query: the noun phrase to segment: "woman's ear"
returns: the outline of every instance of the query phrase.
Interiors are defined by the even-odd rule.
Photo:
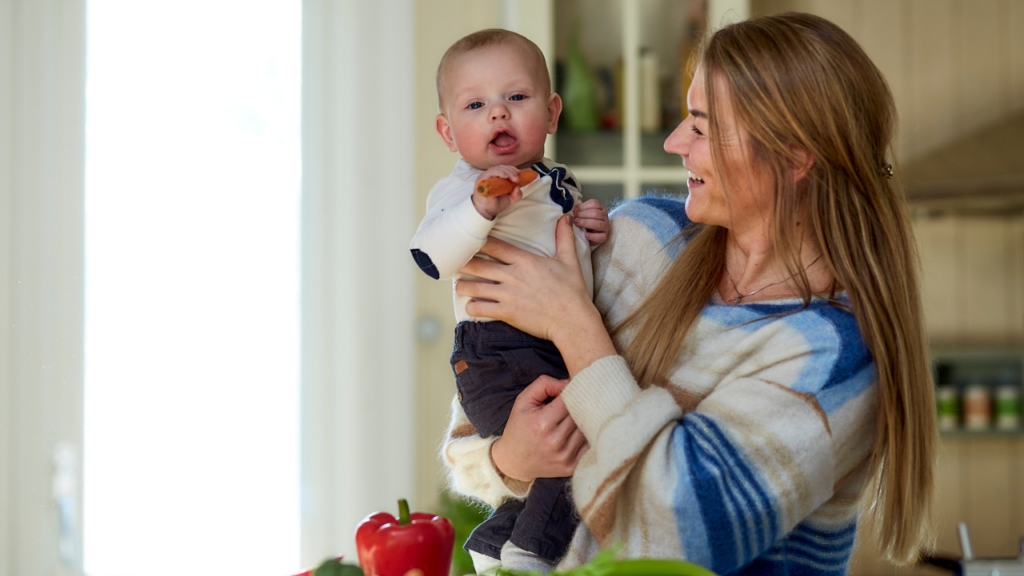
[[[560,96],[556,93],[552,92],[548,98],[548,111],[547,134],[554,134],[557,130],[558,121],[562,107],[562,102]]]
[[[791,145],[790,148],[795,160],[792,165],[793,183],[800,182],[809,173],[815,162],[814,156],[808,151],[803,148],[796,145]]]
[[[435,119],[435,126],[436,130],[448,148],[450,152],[457,152],[457,146],[452,135],[450,124],[447,118],[443,113],[439,113]]]

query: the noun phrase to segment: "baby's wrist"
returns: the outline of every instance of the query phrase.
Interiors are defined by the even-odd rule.
[[[486,205],[488,203],[478,194],[474,193],[472,196],[472,203],[477,212],[484,218],[488,220],[494,220],[497,214],[492,214]]]

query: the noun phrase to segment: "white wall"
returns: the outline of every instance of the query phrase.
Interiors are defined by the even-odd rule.
[[[65,441],[77,455],[71,471],[81,478],[83,291],[84,88],[85,5],[83,0],[0,0],[0,109],[0,576],[80,574],[81,523],[71,525],[69,553],[61,560],[58,535],[58,515],[51,496],[52,459],[56,445]],[[81,518],[81,482],[74,478],[69,487],[74,498],[74,515]]]
[[[373,510],[397,510],[397,498],[406,497],[415,508],[417,454],[413,333],[414,267],[407,248],[415,211],[413,120],[414,87],[413,0],[305,0],[303,4],[303,69],[302,438],[302,562],[309,566],[334,553],[354,557],[353,534],[358,521]]]

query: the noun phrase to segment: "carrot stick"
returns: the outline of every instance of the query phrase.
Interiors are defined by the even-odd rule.
[[[538,173],[531,169],[519,171],[519,183],[513,183],[509,180],[498,177],[489,178],[478,184],[475,191],[485,198],[495,197],[505,195],[510,193],[518,186],[522,187],[534,181],[538,177]]]

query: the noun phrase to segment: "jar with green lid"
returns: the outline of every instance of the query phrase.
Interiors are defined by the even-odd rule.
[[[1015,430],[1020,426],[1021,402],[1020,386],[1010,385],[1003,385],[998,388],[996,392],[995,405],[995,425],[998,430]]]
[[[960,399],[957,388],[951,385],[944,385],[936,387],[936,396],[938,415],[938,428],[942,431],[953,431],[959,428]]]

